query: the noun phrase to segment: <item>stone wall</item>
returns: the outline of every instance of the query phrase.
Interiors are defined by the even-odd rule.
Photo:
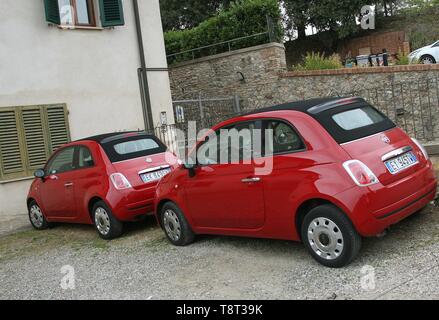
[[[434,140],[439,138],[439,117],[437,120],[439,108],[439,65],[419,65],[384,67],[329,70],[290,72],[286,71],[285,53],[283,45],[273,43],[200,59],[172,66],[170,71],[172,92],[174,100],[195,98],[200,94],[205,97],[215,97],[240,95],[242,110],[250,110],[281,103],[319,97],[330,96],[357,95],[365,97],[407,130],[423,140]]]
[[[204,97],[223,97],[237,94],[241,97],[244,109],[250,109],[257,108],[271,102],[270,93],[277,91],[277,86],[280,79],[279,75],[286,70],[285,49],[282,44],[272,43],[272,44],[257,46],[186,62],[175,65],[170,67],[171,89],[174,100],[198,98],[199,93]]]

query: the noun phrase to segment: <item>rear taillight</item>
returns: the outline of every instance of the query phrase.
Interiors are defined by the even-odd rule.
[[[110,176],[110,179],[114,186],[117,190],[123,190],[127,189],[132,188],[131,184],[130,183],[125,176],[121,173],[115,173]]]
[[[358,160],[351,160],[344,163],[343,166],[347,172],[353,180],[358,186],[364,187],[379,183],[379,181],[375,174],[368,168],[365,164]]]
[[[418,147],[422,152],[426,160],[430,159],[429,158],[428,152],[427,152],[425,148],[417,139],[413,138],[412,139],[412,140]]]

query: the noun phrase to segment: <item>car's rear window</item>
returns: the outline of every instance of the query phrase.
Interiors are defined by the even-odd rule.
[[[380,123],[385,120],[385,117],[375,109],[370,106],[363,107],[343,112],[333,115],[333,119],[339,126],[345,130],[352,130],[361,128]]]
[[[127,154],[139,152],[146,151],[154,149],[159,148],[159,146],[157,142],[152,139],[148,138],[137,140],[122,142],[117,144],[113,146],[114,150],[120,155],[127,155]]]
[[[392,129],[396,126],[390,119],[378,110],[366,102],[358,102],[351,105],[342,106],[330,109],[315,115],[316,118],[338,143],[346,143]]]
[[[118,162],[137,158],[151,155],[165,152],[167,148],[162,142],[155,137],[151,136],[130,136],[125,138],[103,143],[101,144],[104,149],[111,162]]]

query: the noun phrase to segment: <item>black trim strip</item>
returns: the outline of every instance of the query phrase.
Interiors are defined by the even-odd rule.
[[[422,200],[427,197],[432,193],[436,191],[436,189],[432,189],[431,191],[417,199],[406,205],[385,215],[378,218],[380,220],[382,220],[400,212]]]

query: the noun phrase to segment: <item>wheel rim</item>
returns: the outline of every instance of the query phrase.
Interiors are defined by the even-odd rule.
[[[173,241],[177,241],[180,239],[181,235],[181,225],[178,217],[176,213],[172,210],[166,210],[164,214],[163,223],[167,234]]]
[[[308,240],[311,247],[316,254],[322,258],[328,260],[334,260],[338,258],[342,253],[344,248],[344,241],[342,233],[340,229],[334,222],[329,219],[320,217],[322,218],[317,218],[312,221],[308,228]]]
[[[103,235],[107,235],[110,231],[110,227],[111,227],[109,215],[105,209],[101,207],[98,207],[95,211],[95,224],[99,232]]]
[[[32,205],[30,209],[30,217],[33,225],[37,227],[38,228],[42,227],[44,222],[44,217],[42,212],[39,206],[37,205]]]
[[[430,57],[424,57],[422,61],[423,61],[423,64],[434,64],[434,62],[432,58]]]

